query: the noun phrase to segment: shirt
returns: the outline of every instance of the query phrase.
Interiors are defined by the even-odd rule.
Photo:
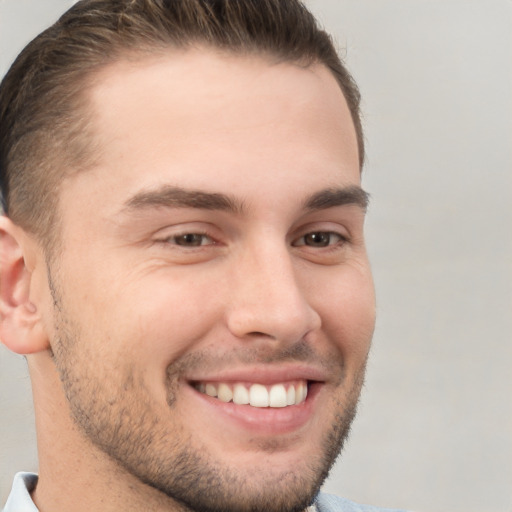
[[[39,512],[31,498],[30,493],[34,490],[38,480],[38,476],[33,473],[20,472],[15,475],[12,490],[2,512]],[[315,505],[310,506],[305,512],[406,512],[397,510],[385,509],[364,505],[360,505],[340,497],[320,493],[315,501]]]
[[[2,512],[39,512],[32,499],[30,494],[34,489],[38,480],[38,476],[33,473],[20,472],[16,474],[14,480],[11,492]],[[316,506],[310,506],[306,512],[317,512]]]

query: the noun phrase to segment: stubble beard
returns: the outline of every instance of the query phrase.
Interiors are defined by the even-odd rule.
[[[305,510],[313,501],[347,439],[356,411],[365,371],[362,366],[353,386],[336,405],[337,414],[322,439],[321,447],[310,460],[304,461],[300,471],[295,467],[278,474],[267,468],[258,468],[251,474],[244,474],[216,459],[201,446],[198,435],[184,432],[180,423],[171,424],[155,415],[151,394],[135,368],[127,367],[117,381],[117,394],[107,396],[105,382],[109,377],[108,369],[101,370],[101,362],[90,353],[78,327],[64,313],[61,301],[53,288],[57,330],[54,357],[73,420],[86,439],[114,461],[121,470],[120,475],[125,471],[147,486],[161,492],[162,509],[202,512],[299,512]],[[167,374],[167,402],[170,413],[175,406],[179,384],[177,378],[189,364],[186,357],[169,366]],[[261,445],[262,452],[272,453],[279,450],[279,443]],[[297,351],[304,351],[304,347],[298,347]]]

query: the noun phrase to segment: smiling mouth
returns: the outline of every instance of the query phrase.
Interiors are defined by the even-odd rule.
[[[192,383],[193,387],[201,393],[226,403],[231,402],[237,405],[249,405],[253,407],[264,408],[281,408],[298,405],[305,401],[308,393],[308,383],[305,379],[291,382],[279,383],[271,385],[265,385],[257,383],[250,384],[242,383],[210,382],[196,382]]]

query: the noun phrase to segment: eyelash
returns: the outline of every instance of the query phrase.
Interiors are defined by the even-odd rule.
[[[207,246],[216,245],[215,240],[211,236],[204,232],[198,231],[189,231],[191,232],[179,233],[158,241],[162,243],[172,245],[189,248],[195,248]],[[179,243],[178,240],[186,238],[187,237],[200,237],[201,239],[200,244],[195,244]],[[206,239],[210,239],[211,243],[201,243]]]
[[[343,245],[349,241],[348,237],[336,232],[332,231],[327,231],[320,230],[309,232],[302,236],[298,239],[292,245],[296,247],[308,246],[307,242],[308,237],[312,238],[314,237],[318,237],[323,240],[320,245],[316,245],[312,244],[309,247],[324,249],[325,248],[331,248],[338,247]],[[333,244],[332,242],[333,237],[337,239]],[[321,237],[327,237],[328,237],[327,241]]]
[[[348,237],[333,231],[325,231],[320,230],[308,232],[297,239],[290,245],[296,247],[310,247],[320,249],[326,249],[339,247],[350,241]],[[160,240],[161,243],[171,245],[188,248],[200,248],[200,247],[217,245],[217,243],[208,233],[200,231],[189,231],[191,232],[179,233]],[[315,245],[314,237],[319,237],[320,241],[320,245]],[[308,238],[312,243],[308,246]],[[327,240],[324,239],[327,235]],[[196,241],[199,243],[192,243]],[[333,243],[333,237],[335,240]],[[205,240],[208,240],[205,244]],[[180,243],[184,241],[186,243]]]

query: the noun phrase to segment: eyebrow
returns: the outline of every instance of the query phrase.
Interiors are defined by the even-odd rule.
[[[150,208],[160,207],[175,208],[191,208],[209,210],[213,210],[230,211],[238,213],[243,211],[243,204],[230,196],[220,193],[212,193],[195,190],[190,190],[179,187],[169,186],[165,186],[152,190],[141,191],[128,200],[125,204],[124,209],[130,211],[142,210]]]
[[[125,204],[123,210],[128,211],[136,211],[159,207],[174,208],[189,208],[209,210],[229,211],[236,213],[244,213],[244,203],[224,193],[212,193],[167,185],[153,190],[143,190],[131,197]],[[354,185],[346,187],[324,189],[307,198],[304,204],[305,210],[316,211],[338,206],[353,205],[358,206],[365,212],[369,203],[369,194],[359,186]]]
[[[338,206],[352,205],[359,206],[365,213],[369,204],[370,195],[360,187],[355,185],[339,188],[331,188],[323,190],[315,194],[308,198],[305,204],[306,209],[316,211]]]

